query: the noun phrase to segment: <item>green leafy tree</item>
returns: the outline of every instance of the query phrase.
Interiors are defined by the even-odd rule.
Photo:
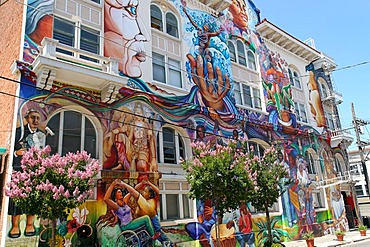
[[[253,188],[253,173],[250,167],[251,161],[249,156],[241,147],[243,142],[231,140],[227,145],[215,145],[213,147],[202,142],[192,143],[193,153],[193,158],[188,160],[181,161],[182,165],[186,172],[186,178],[191,187],[189,194],[191,199],[211,200],[215,208],[218,219],[216,222],[216,233],[217,241],[219,241],[219,230],[218,223],[227,211],[237,209],[242,201],[246,201],[249,190]]]
[[[264,239],[262,239],[262,243],[268,246],[275,242],[280,241],[280,235],[276,236],[273,236],[273,227],[276,222],[272,222],[270,217],[269,210],[278,199],[282,192],[280,188],[281,183],[290,180],[283,180],[287,177],[288,173],[283,164],[278,162],[277,154],[280,151],[272,147],[265,150],[264,156],[258,159],[258,157],[254,157],[249,167],[250,167],[251,172],[255,173],[254,190],[249,191],[247,194],[247,200],[259,211],[264,211],[266,215],[266,224],[262,224],[268,229],[259,229],[265,232],[265,233],[261,235]]]

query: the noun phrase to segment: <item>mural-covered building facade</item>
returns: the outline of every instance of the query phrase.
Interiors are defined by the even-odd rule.
[[[13,62],[12,71],[20,77],[19,89],[13,130],[25,131],[30,125],[29,114],[33,112],[39,115],[38,129],[46,134],[45,144],[50,145],[53,153],[65,154],[84,149],[100,161],[102,169],[97,180],[94,196],[79,208],[72,211],[68,219],[60,224],[60,240],[65,245],[78,242],[84,246],[112,246],[121,241],[140,241],[143,245],[158,244],[179,245],[200,242],[203,246],[212,243],[214,213],[208,202],[193,202],[186,197],[189,190],[179,159],[191,156],[191,143],[195,140],[226,142],[236,131],[239,137],[247,138],[254,154],[261,157],[265,149],[275,144],[281,145],[284,150],[279,160],[286,165],[293,182],[287,186],[278,203],[271,209],[275,224],[285,232],[285,240],[301,238],[301,233],[309,229],[317,234],[331,234],[337,228],[347,229],[353,222],[345,211],[356,214],[355,201],[352,197],[353,185],[349,183],[348,162],[346,148],[351,137],[335,131],[341,128],[336,105],[341,102],[341,95],[334,91],[329,72],[337,66],[331,58],[295,38],[266,20],[260,20],[259,10],[252,1],[237,0],[229,1],[179,1],[115,1],[29,0],[23,16],[24,25],[22,59]],[[32,221],[35,230],[27,230],[29,218],[21,214],[19,228],[14,231],[15,215],[3,215],[7,234],[2,240],[9,246],[35,241],[42,247],[47,241],[43,234],[48,226],[41,220]],[[264,216],[247,203],[247,209],[238,210],[236,222],[253,221],[246,225],[240,224],[232,230],[224,229],[224,240],[233,245],[256,244],[262,240],[251,232],[258,232],[257,222],[264,221]],[[14,135],[9,150],[14,153],[20,140]],[[236,238],[234,232],[245,232],[249,239]],[[12,155],[7,168],[15,167],[16,160]]]

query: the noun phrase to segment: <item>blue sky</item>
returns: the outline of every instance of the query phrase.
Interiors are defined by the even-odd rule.
[[[261,11],[261,20],[265,18],[290,34],[303,41],[309,38],[314,38],[316,49],[332,57],[337,65],[337,69],[365,62],[370,61],[370,0],[355,0],[351,1],[339,0],[313,0],[309,1],[301,0],[253,0],[256,5]],[[343,101],[339,106],[341,122],[344,129],[352,126],[351,102],[355,104],[356,117],[370,121],[370,103],[366,100],[370,99],[370,81],[368,77],[370,70],[370,62],[366,64],[333,72],[332,76],[335,89],[343,94]],[[361,136],[362,140],[370,140],[370,125],[368,125],[364,135]],[[351,145],[350,149],[356,149],[355,145]]]

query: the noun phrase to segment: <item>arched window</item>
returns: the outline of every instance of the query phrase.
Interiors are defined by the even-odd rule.
[[[328,92],[326,87],[324,83],[323,85],[321,82],[321,88],[322,92],[321,90],[322,96],[323,100],[324,99],[328,97]]]
[[[245,50],[244,45],[239,39],[237,42],[238,61],[238,63],[245,66],[247,65],[246,62]]]
[[[296,71],[293,72],[294,82],[294,86],[298,88],[301,88],[300,76],[299,75]]]
[[[288,71],[290,84],[293,86],[301,89],[301,85],[300,76],[298,72],[296,70],[289,68]]]
[[[337,173],[337,176],[342,176],[344,175],[341,167],[341,163],[338,157],[336,155],[335,157],[335,169]]]
[[[308,171],[309,174],[316,174],[316,171],[313,157],[311,153],[307,152],[306,153],[306,159]]]
[[[258,158],[262,158],[264,156],[264,152],[265,148],[260,144],[256,142],[252,141],[248,141],[248,152],[252,152],[252,150],[254,155],[260,157]]]
[[[230,41],[228,41],[228,45],[230,57],[230,59],[232,62],[236,62],[236,55],[235,48],[234,44]]]
[[[47,126],[54,132],[55,136],[47,136],[46,144],[51,146],[52,153],[58,153],[63,156],[69,152],[73,152],[80,151],[84,150],[91,154],[91,157],[98,158],[97,149],[97,133],[95,128],[93,124],[90,120],[86,115],[76,111],[62,111],[53,116],[48,122]]]
[[[159,7],[155,5],[151,5],[150,7],[151,13],[151,27],[156,29],[160,31],[163,31],[162,14],[162,13]]]
[[[253,69],[251,70],[256,70],[256,66],[255,57],[253,52],[249,50],[247,53],[248,61],[248,68]]]
[[[288,71],[290,84],[293,85],[294,85],[293,76],[292,70],[289,68]]]
[[[178,164],[179,162],[180,157],[185,158],[185,147],[184,142],[180,134],[174,129],[166,127],[164,127],[159,133],[157,139],[157,152],[158,162],[161,163],[174,164]]]
[[[168,34],[174,37],[179,38],[178,25],[177,18],[172,13],[168,12],[167,14],[166,12],[166,30],[167,34]]]

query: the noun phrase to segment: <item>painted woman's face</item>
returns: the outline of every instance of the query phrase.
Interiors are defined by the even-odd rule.
[[[146,199],[149,199],[150,198],[150,194],[149,189],[148,187],[144,187],[146,188],[144,189],[142,195],[143,193],[143,197]]]
[[[118,189],[115,194],[116,201],[118,199],[122,199],[123,198],[123,194],[121,190],[119,189]]]
[[[233,3],[230,5],[229,10],[233,17],[233,21],[236,26],[241,29],[246,29],[248,26],[248,16],[245,3],[244,0],[233,0]]]
[[[146,60],[144,42],[147,42],[149,38],[147,33],[139,17],[137,12],[139,4],[139,0],[105,0],[105,35],[106,41],[104,49],[105,49],[105,55],[119,59],[119,69],[126,75],[133,77],[140,77],[142,73],[140,66],[140,64]]]

